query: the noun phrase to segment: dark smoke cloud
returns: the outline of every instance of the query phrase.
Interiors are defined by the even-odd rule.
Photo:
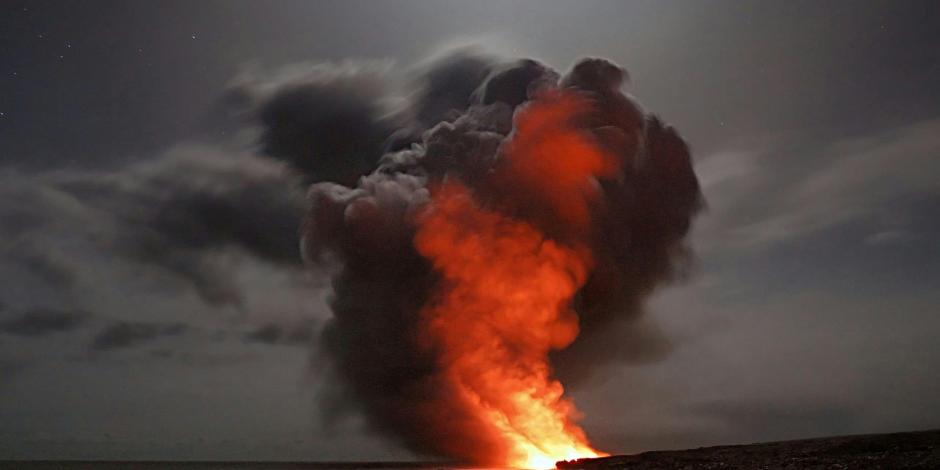
[[[275,323],[268,323],[261,326],[243,336],[244,340],[248,342],[272,345],[309,345],[314,338],[314,334],[317,326],[315,322],[309,320],[293,324],[286,325]]]
[[[10,253],[9,261],[18,265],[26,271],[32,273],[47,283],[51,285],[67,287],[72,285],[75,281],[75,277],[71,270],[59,260],[45,252],[39,251],[18,251]]]
[[[0,324],[0,332],[17,336],[31,337],[69,331],[83,326],[90,316],[86,311],[62,310],[46,308],[38,308],[27,311],[12,319]]]
[[[702,202],[698,182],[692,169],[689,149],[678,133],[621,91],[629,75],[621,68],[603,59],[583,59],[564,77],[537,61],[500,62],[478,59],[463,52],[427,71],[427,90],[412,97],[412,119],[393,135],[375,170],[352,187],[330,182],[312,185],[308,197],[311,207],[303,227],[303,252],[309,261],[324,261],[335,267],[330,304],[335,317],[323,329],[321,349],[330,359],[339,382],[324,407],[330,417],[352,400],[364,409],[371,424],[421,454],[446,454],[440,442],[464,439],[472,447],[474,435],[440,436],[448,428],[421,411],[445,392],[433,386],[436,359],[430,351],[416,347],[416,328],[419,312],[439,279],[426,260],[417,254],[413,245],[415,214],[429,202],[429,185],[447,178],[458,178],[493,204],[527,200],[530,193],[518,181],[495,181],[491,174],[499,164],[501,148],[512,134],[512,113],[546,88],[561,87],[586,95],[594,107],[578,124],[601,144],[622,159],[622,171],[616,177],[599,181],[603,198],[592,207],[593,238],[589,241],[597,259],[595,269],[575,300],[583,331],[573,345],[551,358],[563,379],[577,379],[611,361],[648,360],[668,352],[668,345],[655,328],[638,326],[644,300],[656,287],[679,276],[689,255],[683,241]],[[552,217],[524,204],[511,209],[516,216],[528,219],[552,235],[570,232]]]
[[[468,48],[454,52],[427,64],[417,71],[416,85],[417,89],[413,98],[410,112],[415,120],[426,128],[431,127],[442,121],[455,119],[469,106],[478,87],[497,64],[497,59],[486,55],[472,48]]]
[[[161,337],[174,336],[184,333],[187,327],[179,323],[163,324],[140,322],[134,322],[118,321],[104,328],[95,336],[90,346],[93,351],[102,352],[133,347]]]
[[[199,332],[206,322],[223,322],[220,331],[237,330],[227,337],[236,338],[244,327],[288,314],[319,315],[320,304],[296,306],[309,287],[300,254],[298,227],[304,211],[304,180],[285,163],[258,155],[238,142],[196,143],[181,143],[151,157],[113,167],[90,169],[71,167],[32,173],[0,168],[0,269],[6,282],[0,286],[0,297],[11,306],[0,314],[0,341],[10,345],[14,336],[39,338],[61,332],[62,349],[74,347],[100,352],[112,351],[176,333],[174,329],[138,323],[161,316],[160,309],[171,308],[164,321],[194,323],[186,329]],[[28,351],[1,350],[0,359],[15,365],[49,343],[35,342]],[[93,340],[85,340],[86,330],[101,328],[102,317],[120,319],[126,323],[108,326]],[[299,345],[305,332],[288,331],[283,340]],[[87,320],[77,309],[97,312]],[[34,308],[38,306],[56,306],[58,310]],[[231,314],[240,316],[233,325]]]
[[[523,59],[496,67],[484,84],[476,93],[476,97],[479,103],[485,105],[497,103],[504,103],[514,107],[526,102],[538,88],[555,84],[559,77],[556,71],[534,60],[528,59]]]
[[[82,173],[62,175],[54,181],[56,189],[70,195],[90,210],[107,213],[97,229],[97,237],[126,259],[163,269],[176,275],[194,287],[204,300],[212,304],[240,304],[242,296],[225,267],[216,263],[214,255],[228,248],[236,248],[268,262],[290,268],[300,268],[299,239],[297,225],[303,211],[303,200],[298,183],[278,165],[259,157],[220,154],[218,150],[196,147],[183,150],[148,164],[112,173]]]
[[[208,304],[241,304],[243,294],[235,285],[233,274],[219,256],[231,252],[243,253],[287,270],[301,269],[298,224],[304,210],[303,191],[300,181],[281,163],[240,151],[201,145],[182,145],[152,159],[109,171],[64,170],[37,175],[1,172],[0,209],[4,224],[0,225],[0,258],[5,266],[15,265],[44,288],[59,293],[70,291],[88,263],[81,260],[83,253],[72,248],[87,243],[101,251],[107,258],[151,271],[158,270],[170,275],[170,285],[191,286]]]
[[[439,143],[449,143],[449,138],[428,139],[427,133],[442,126],[446,129],[453,125],[470,120],[480,124],[490,120],[488,126],[505,134],[511,126],[511,109],[525,101],[531,88],[537,88],[538,84],[557,81],[557,73],[536,61],[526,59],[515,61],[507,61],[486,55],[472,48],[467,48],[431,62],[418,70],[418,76],[413,79],[415,90],[401,120],[409,124],[394,133],[387,141],[385,152],[395,152],[408,149],[415,144],[428,144],[430,140]],[[488,108],[498,108],[504,115],[498,118],[478,119],[474,115],[486,112],[488,107],[480,105],[493,105]],[[466,152],[456,152],[456,156]]]
[[[304,68],[295,67],[266,78],[244,77],[231,86],[226,99],[234,109],[239,110],[261,124],[260,148],[263,154],[288,162],[305,176],[308,182],[331,181],[352,186],[359,177],[370,172],[381,154],[386,139],[395,127],[388,105],[382,101],[386,96],[387,67],[372,63],[346,63],[337,65],[320,65]]]

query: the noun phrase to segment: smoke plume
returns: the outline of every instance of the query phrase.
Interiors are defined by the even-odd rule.
[[[689,255],[683,241],[702,202],[688,147],[675,130],[647,112],[622,90],[629,79],[625,70],[603,59],[582,59],[564,76],[534,60],[503,62],[465,52],[431,66],[408,106],[389,122],[405,123],[388,134],[374,170],[347,187],[348,179],[321,179],[308,190],[310,208],[301,231],[304,259],[334,267],[331,304],[334,316],[323,330],[322,347],[341,386],[331,409],[353,397],[373,426],[417,452],[481,464],[526,466],[552,464],[554,459],[596,455],[576,421],[579,414],[561,386],[608,362],[643,354],[642,347],[624,343],[623,334],[642,311],[644,300],[656,287],[675,278]],[[333,142],[331,149],[363,150],[379,126],[367,123],[360,143]],[[274,118],[265,138],[267,147],[292,148],[274,135],[292,124]],[[278,101],[267,112],[304,106]],[[356,129],[345,129],[336,137],[361,135]],[[332,166],[322,162],[305,164],[307,168]]]

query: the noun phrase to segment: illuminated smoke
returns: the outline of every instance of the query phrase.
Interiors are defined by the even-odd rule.
[[[701,201],[687,146],[674,130],[644,111],[622,91],[627,73],[603,59],[583,59],[565,77],[531,59],[503,65],[466,53],[444,61],[427,72],[428,81],[408,110],[412,122],[390,135],[376,169],[351,187],[328,181],[312,185],[308,195],[311,205],[302,233],[305,259],[335,268],[331,305],[335,318],[324,328],[322,346],[340,382],[325,409],[336,414],[351,402],[362,409],[372,426],[418,452],[486,465],[551,466],[554,460],[595,455],[558,377],[575,379],[607,362],[643,354],[642,347],[626,344],[619,338],[641,311],[643,301],[656,286],[673,278],[687,255],[683,241]],[[460,79],[454,94],[447,94],[447,81]],[[481,81],[473,88],[464,83],[475,75]]]

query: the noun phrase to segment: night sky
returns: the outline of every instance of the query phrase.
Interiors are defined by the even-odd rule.
[[[940,427],[940,290],[940,3],[933,1],[568,1],[99,1],[3,1],[0,11],[0,458],[107,459],[397,460],[418,458],[372,432],[355,416],[325,423],[317,403],[324,388],[316,343],[329,312],[327,274],[303,267],[294,238],[304,206],[302,179],[282,162],[260,154],[258,125],[244,101],[246,90],[263,94],[334,64],[368,69],[395,90],[431,59],[467,45],[506,58],[533,57],[565,72],[580,56],[603,56],[630,70],[630,94],[675,126],[690,144],[708,208],[696,221],[691,239],[697,257],[689,279],[656,292],[644,320],[669,346],[640,361],[613,365],[571,391],[585,415],[583,425],[599,448],[617,452]]]

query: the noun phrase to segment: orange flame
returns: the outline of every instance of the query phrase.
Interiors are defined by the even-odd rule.
[[[597,190],[596,177],[610,175],[616,168],[615,160],[597,146],[589,135],[576,128],[573,119],[586,111],[590,105],[578,95],[555,93],[530,104],[517,115],[516,133],[506,147],[496,181],[511,181],[526,199],[522,205],[550,214],[570,239],[563,242],[547,237],[536,225],[482,206],[468,187],[452,181],[436,187],[429,208],[419,217],[415,245],[421,254],[431,260],[442,278],[442,288],[422,311],[422,338],[430,348],[438,348],[442,380],[460,396],[455,398],[501,448],[486,450],[486,455],[470,456],[478,463],[524,468],[553,468],[556,461],[605,455],[592,448],[583,430],[574,422],[580,415],[559,381],[553,378],[548,358],[549,351],[568,347],[578,334],[578,316],[570,307],[573,296],[585,282],[592,266],[592,257],[586,243],[576,241],[589,224],[589,204]]]

